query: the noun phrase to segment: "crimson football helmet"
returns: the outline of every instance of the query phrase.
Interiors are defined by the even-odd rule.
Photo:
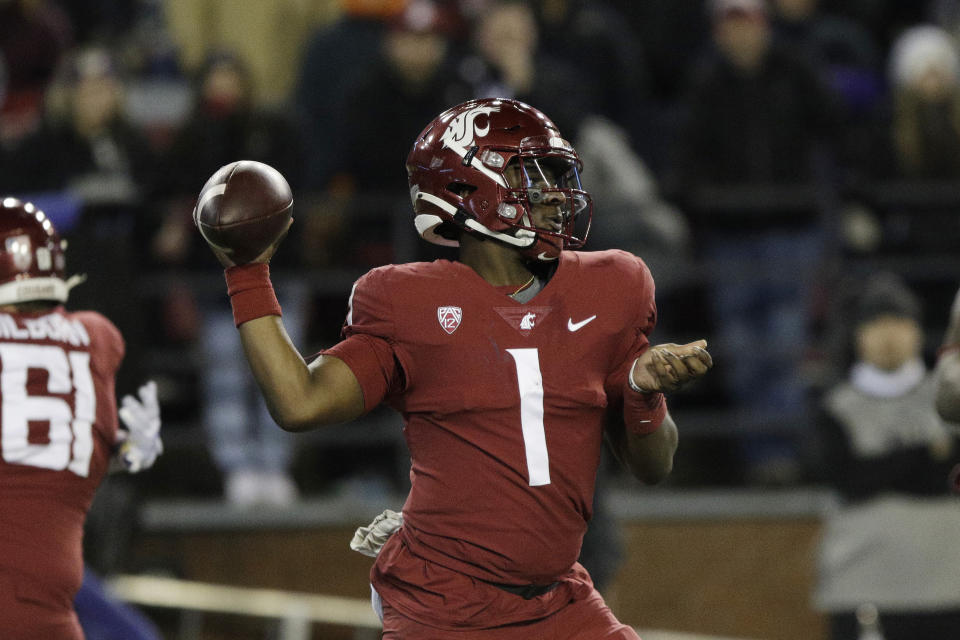
[[[23,302],[45,300],[66,302],[73,281],[65,281],[65,241],[60,238],[51,222],[44,213],[33,205],[11,197],[0,199],[0,304],[14,304]]]
[[[529,258],[537,260],[555,260],[563,249],[584,246],[592,216],[592,200],[580,183],[581,161],[570,143],[563,139],[554,123],[539,110],[516,100],[487,98],[469,101],[447,110],[430,123],[418,137],[407,159],[408,179],[418,233],[427,241],[444,246],[458,246],[460,232],[479,234],[516,248]],[[533,207],[540,204],[557,207],[562,219],[552,229],[536,228],[532,217]]]

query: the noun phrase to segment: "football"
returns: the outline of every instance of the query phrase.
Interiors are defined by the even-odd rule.
[[[223,251],[237,264],[249,263],[277,240],[285,231],[292,214],[292,194],[288,183],[281,173],[269,165],[255,161],[241,160],[222,167],[209,178],[202,189],[193,212],[194,223],[206,241]]]

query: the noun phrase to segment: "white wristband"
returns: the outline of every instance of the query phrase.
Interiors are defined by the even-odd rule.
[[[652,393],[652,391],[642,389],[634,383],[633,378],[633,372],[636,366],[639,361],[639,357],[635,359],[635,360],[628,374],[628,384],[632,390],[638,393]]]

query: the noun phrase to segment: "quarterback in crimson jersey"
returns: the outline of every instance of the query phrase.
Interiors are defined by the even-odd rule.
[[[70,640],[83,638],[72,604],[83,576],[82,537],[85,518],[99,483],[114,460],[133,472],[151,465],[159,450],[159,418],[153,386],[142,388],[140,401],[127,396],[121,413],[128,430],[118,431],[118,410],[114,392],[115,376],[124,354],[124,341],[114,324],[96,312],[68,312],[62,307],[74,282],[64,279],[64,246],[44,214],[28,203],[9,198],[0,200],[0,453],[0,636],[9,640],[45,639]]]
[[[669,473],[678,435],[662,394],[704,374],[713,365],[704,343],[650,345],[647,338],[657,322],[653,278],[641,259],[620,251],[584,253],[567,250],[583,246],[592,216],[592,202],[579,180],[580,159],[544,113],[511,99],[470,100],[443,113],[420,134],[406,162],[416,228],[424,240],[459,247],[459,260],[379,267],[354,284],[342,341],[307,365],[290,344],[281,323],[266,264],[277,245],[248,265],[234,265],[224,253],[213,249],[224,265],[236,321],[250,365],[280,426],[296,431],[355,418],[383,402],[401,412],[412,463],[412,487],[401,514],[387,514],[359,533],[356,548],[378,557],[370,576],[386,639],[637,639],[636,632],[616,620],[576,560],[591,513],[595,479],[605,434],[617,455],[642,481],[657,482]],[[623,411],[624,424],[604,430],[609,409]]]

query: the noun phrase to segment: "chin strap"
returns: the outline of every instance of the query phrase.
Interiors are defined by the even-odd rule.
[[[57,277],[34,277],[16,280],[0,285],[0,305],[16,304],[26,302],[48,300],[64,303],[68,300],[70,290],[86,280],[86,274],[78,274],[71,277],[65,281]]]
[[[68,293],[75,287],[79,285],[84,283],[88,278],[87,274],[74,274],[67,279],[65,283]]]

